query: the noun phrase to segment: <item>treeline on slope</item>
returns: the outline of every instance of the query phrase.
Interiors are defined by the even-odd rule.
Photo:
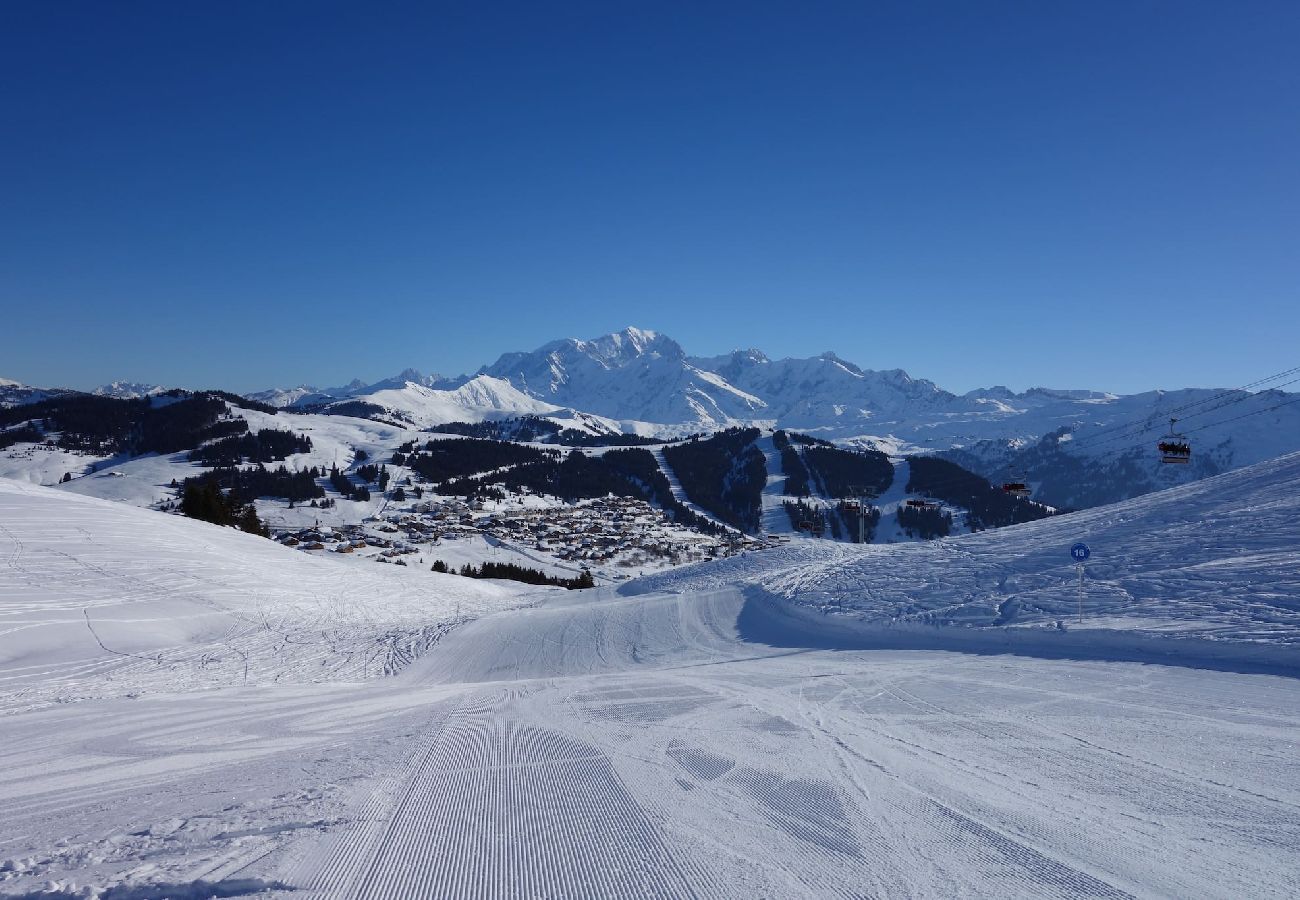
[[[188,455],[189,460],[208,466],[233,466],[245,461],[257,463],[281,461],[294,454],[311,452],[312,442],[307,435],[279,429],[260,429],[255,433],[249,432],[216,440],[192,450]]]
[[[718,433],[707,439],[694,438],[680,444],[664,446],[663,454],[690,500],[726,523],[744,532],[753,533],[759,529],[762,490],[766,483],[766,463],[763,453],[754,445],[760,434],[758,428],[733,428]]]
[[[249,533],[265,536],[270,534],[258,517],[253,504],[242,499],[236,491],[223,492],[215,480],[204,477],[197,479],[187,479],[182,492],[180,508],[182,513],[189,517],[222,526],[235,527]]]
[[[425,479],[436,484],[489,472],[512,466],[558,460],[560,451],[544,450],[520,444],[489,439],[449,439],[428,441],[421,450],[416,450],[414,442],[408,442],[400,446],[392,458],[395,465],[405,465]]]
[[[581,574],[572,578],[548,575],[543,571],[508,563],[485,561],[477,567],[467,563],[454,572],[442,560],[436,560],[430,569],[435,572],[454,574],[472,578],[511,580],[533,585],[559,586],[571,590],[591,588],[595,587],[595,581],[590,571],[584,569]]]
[[[216,389],[201,392],[226,401],[229,405],[273,415],[279,414],[279,410],[274,406],[223,390]]]
[[[355,473],[364,483],[377,484],[381,492],[386,490],[391,477],[386,464],[365,464],[356,468]]]
[[[38,443],[44,440],[44,434],[36,427],[29,425],[21,425],[0,432],[0,450],[6,449],[18,443]]]
[[[819,505],[806,503],[802,500],[787,500],[783,501],[784,508],[790,519],[792,527],[799,531],[820,535],[828,528],[823,508]]]
[[[787,477],[784,493],[789,496],[804,497],[811,495],[813,483],[817,483],[827,497],[880,496],[893,481],[893,467],[886,454],[876,450],[849,450],[807,435],[779,430],[773,434],[774,444],[780,453],[783,472]],[[803,445],[802,455],[796,445]]]
[[[337,466],[332,466],[329,472],[328,477],[331,487],[345,498],[356,501],[367,501],[371,499],[371,492],[366,484],[357,484],[352,481],[345,472],[340,470]],[[385,471],[384,480],[387,483],[387,475]]]
[[[803,460],[815,479],[819,481],[826,496],[840,498],[866,495],[874,497],[884,493],[892,483],[894,472],[893,466],[887,455],[877,450],[851,450],[820,443],[805,447],[803,454]]]
[[[225,491],[233,491],[238,498],[277,498],[286,500],[292,503],[309,501],[325,497],[325,492],[317,480],[323,476],[323,472],[315,467],[298,470],[288,470],[283,464],[271,470],[260,464],[242,469],[232,466],[221,466],[200,475],[185,479],[181,488],[186,491],[191,485],[210,483]]]
[[[931,456],[915,456],[909,458],[910,478],[905,490],[936,498],[955,506],[964,507],[968,512],[966,521],[971,531],[976,531],[1046,518],[1053,513],[1042,505],[1009,495],[979,476],[947,460]]]
[[[611,446],[643,446],[666,443],[660,439],[630,434],[605,434],[595,435],[575,429],[561,427],[559,423],[536,416],[521,416],[508,419],[473,423],[465,422],[456,422],[433,426],[430,431],[461,435],[472,438],[535,443],[551,443],[568,446],[606,447]]]
[[[790,435],[785,430],[777,430],[773,436],[774,445],[780,454],[783,474],[787,477],[783,492],[786,496],[805,497],[810,496],[809,474],[797,450],[792,444]]]
[[[226,399],[214,392],[190,394],[178,391],[152,398],[123,399],[77,394],[52,398],[32,404],[0,410],[0,428],[25,422],[45,435],[57,433],[55,444],[63,449],[105,456],[154,453],[169,454],[191,449],[206,442],[244,433],[248,430],[247,422],[239,418],[223,418],[229,411]]]
[[[785,500],[784,506],[793,528],[821,537],[828,529],[834,539],[846,538],[850,542],[871,543],[882,516],[881,509],[870,505],[861,510],[857,502],[841,501],[833,507],[826,507],[820,504],[811,504],[801,500]]]
[[[392,420],[405,418],[398,413],[377,404],[359,400],[342,400],[308,404],[294,407],[295,412],[336,416],[363,418],[407,428],[411,423],[407,421],[394,421]]]
[[[881,510],[877,507],[868,504],[862,507],[855,501],[840,501],[836,507],[836,512],[844,523],[849,541],[854,542],[870,543],[873,539],[882,516]]]
[[[899,526],[910,536],[928,540],[944,537],[950,534],[952,525],[952,516],[937,506],[916,507],[903,505],[898,508],[897,515]]]
[[[438,490],[445,494],[503,499],[505,490],[518,492],[525,489],[537,493],[548,494],[570,502],[601,497],[611,494],[645,499],[661,507],[678,523],[711,534],[721,533],[725,530],[681,504],[673,495],[670,485],[650,451],[637,448],[610,450],[599,456],[589,456],[575,449],[561,459],[551,451],[539,452],[537,460],[520,464],[503,471],[442,482]]]

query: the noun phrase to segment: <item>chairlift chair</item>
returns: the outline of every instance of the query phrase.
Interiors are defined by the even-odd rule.
[[[1011,496],[1023,499],[1028,498],[1032,493],[1023,474],[1012,473],[1009,477],[1002,485],[1002,490],[1007,494]]]
[[[1161,455],[1161,463],[1166,464],[1190,464],[1191,452],[1191,446],[1185,435],[1175,432],[1174,428],[1177,418],[1170,418],[1170,432],[1162,437],[1158,444],[1158,449]]]

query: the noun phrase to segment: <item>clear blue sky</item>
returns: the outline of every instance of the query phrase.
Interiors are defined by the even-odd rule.
[[[94,386],[113,377],[235,389],[380,377],[410,366],[451,375],[560,336],[590,337],[631,324],[668,333],[700,356],[754,345],[777,357],[833,350],[867,368],[901,367],[956,391],[994,383],[1115,389],[1236,384],[1300,363],[1300,12],[1295,3],[1097,2],[601,3],[7,3],[0,14],[0,375],[42,385]]]

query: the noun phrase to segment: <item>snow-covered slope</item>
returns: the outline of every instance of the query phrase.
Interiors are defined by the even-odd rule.
[[[258,537],[188,519],[40,487],[0,479],[0,710],[86,697],[243,684],[361,678],[390,672],[433,642],[457,617],[468,618],[518,603],[516,588],[409,569],[311,556]]]
[[[325,407],[325,411],[350,410],[352,402],[358,401],[380,408],[386,417],[424,428],[455,422],[475,422],[523,417],[545,418],[558,424],[563,428],[592,434],[651,433],[659,430],[647,423],[615,420],[546,402],[516,389],[510,382],[480,374],[455,387],[432,388],[409,382],[402,386],[377,391]]]
[[[1052,428],[1040,439],[993,438],[961,443],[944,454],[954,461],[993,480],[1017,471],[1035,488],[1036,498],[1057,507],[1080,508],[1112,502],[1269,459],[1300,447],[1300,396],[1273,389],[1254,393],[1190,389],[1179,391],[1156,391],[1122,397],[1062,401],[1050,398],[1025,412],[1021,425],[1033,421]],[[1158,440],[1169,429],[1169,417],[1178,417],[1177,430],[1186,434],[1194,449],[1188,466],[1163,466],[1154,450]]]
[[[1242,656],[1300,671],[1300,452],[1237,471],[1113,505],[994,531],[922,544],[861,547],[805,540],[771,551],[685,568],[637,582],[634,589],[696,591],[741,583],[779,600],[792,614],[815,616],[833,631],[887,644],[998,647],[1051,651],[1088,645],[1207,656]],[[1080,540],[1092,548],[1084,585],[1082,622],[1078,621],[1078,587],[1069,548]]]
[[[1300,721],[1300,679],[1210,670],[1197,656],[1140,655],[1141,664],[1103,660],[1085,644],[1057,647],[1059,658],[869,648],[877,605],[904,619],[931,613],[925,631],[958,646],[954,636],[1035,632],[1040,650],[1051,637],[1092,638],[1130,626],[1149,632],[1209,619],[1219,640],[1183,644],[1240,646],[1253,610],[1277,661],[1288,651],[1281,611],[1296,605],[1296,457],[1193,487],[1074,518],[1109,575],[1138,604],[1190,600],[1184,612],[1131,618],[1111,610],[1112,625],[1067,631],[989,627],[970,585],[1046,602],[1065,551],[1074,534],[1041,532],[1056,521],[922,547],[759,553],[639,587],[672,585],[688,593],[555,592],[455,629],[395,678],[309,685],[300,664],[357,646],[343,630],[288,629],[254,616],[251,635],[267,634],[293,682],[243,687],[239,666],[252,638],[211,642],[191,668],[219,672],[221,690],[59,704],[0,718],[0,891],[27,896],[129,898],[263,895],[277,897],[765,897],[1290,897],[1300,873],[1300,802],[1292,751]],[[80,603],[105,644],[128,629],[176,627],[184,638],[214,612],[201,601],[182,616],[176,604],[207,593],[223,608],[293,607],[310,586],[269,580],[270,604],[251,597],[268,556],[247,570],[224,564],[225,540],[191,541],[196,531],[140,541],[144,513],[98,504],[64,523],[20,510],[14,535],[0,534],[4,596],[17,617],[74,618]],[[33,657],[2,672],[9,681],[95,681],[95,665]],[[126,688],[184,671],[183,660],[150,648],[111,674]],[[339,612],[361,614],[376,591],[353,592],[344,566],[330,568]],[[120,534],[96,520],[111,512],[124,517]],[[120,596],[136,603],[112,621]],[[40,587],[52,575],[62,594]]]
[[[561,411],[560,407],[536,399],[514,388],[509,382],[486,376],[478,376],[451,390],[438,390],[410,382],[400,387],[388,388],[364,395],[363,400],[398,414],[399,418],[422,427],[458,421],[476,422],[484,419],[523,415],[545,415]]]
[[[75,392],[66,389],[50,388],[37,388],[12,379],[0,378],[0,408],[8,407],[38,402],[45,399]]]

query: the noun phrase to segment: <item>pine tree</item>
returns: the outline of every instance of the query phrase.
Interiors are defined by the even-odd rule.
[[[258,517],[253,505],[249,504],[244,509],[239,519],[238,525],[241,530],[248,533],[263,536],[268,536],[268,532]]]

